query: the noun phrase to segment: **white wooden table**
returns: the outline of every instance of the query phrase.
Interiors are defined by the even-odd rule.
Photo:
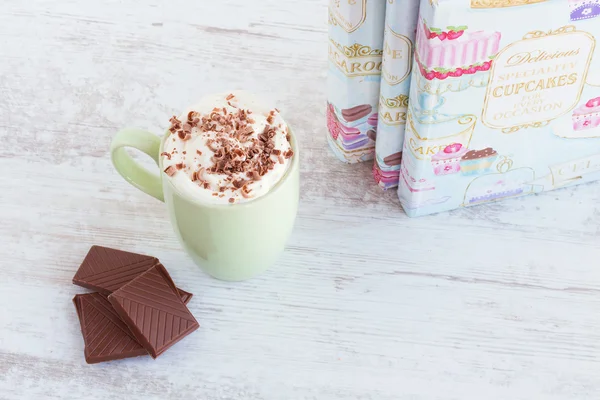
[[[600,398],[600,189],[599,183],[417,219],[405,217],[393,192],[382,193],[370,179],[370,165],[346,166],[331,157],[325,143],[326,0],[217,0],[107,0],[100,2],[69,0],[2,0],[0,7],[0,184],[0,399],[246,399],[575,400]],[[257,279],[237,284],[214,281],[194,266],[175,241],[164,205],[131,187],[112,170],[107,150],[112,136],[119,127],[134,126],[159,132],[166,127],[168,117],[205,94],[232,88],[245,88],[272,97],[298,131],[302,148],[302,199],[295,232],[278,266]],[[92,243],[155,255],[168,267],[178,285],[197,294],[190,305],[202,328],[158,359],[140,358],[90,366],[85,364],[81,334],[71,297],[86,290],[71,285],[72,275]]]

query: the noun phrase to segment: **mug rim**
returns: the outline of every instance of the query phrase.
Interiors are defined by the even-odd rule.
[[[166,175],[163,169],[163,159],[160,155],[163,151],[164,144],[171,132],[167,130],[161,139],[158,156],[161,181],[166,182],[170,185],[172,190],[179,196],[196,205],[204,207],[220,209],[247,207],[251,206],[265,200],[268,197],[281,189],[285,182],[290,179],[291,174],[294,170],[299,168],[299,149],[295,133],[289,123],[286,122],[291,139],[290,144],[294,152],[291,163],[282,177],[267,193],[253,200],[241,203],[229,204],[216,204],[206,203],[181,192]]]

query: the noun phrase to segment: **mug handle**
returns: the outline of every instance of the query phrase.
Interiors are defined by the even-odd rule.
[[[160,176],[150,172],[134,160],[126,151],[126,147],[134,148],[143,152],[149,156],[159,165],[159,154],[161,142],[161,138],[154,134],[143,130],[130,128],[119,131],[113,139],[111,145],[110,150],[112,162],[115,168],[123,178],[135,187],[163,202],[164,198]]]

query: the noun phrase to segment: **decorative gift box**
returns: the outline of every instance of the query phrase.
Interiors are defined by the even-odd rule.
[[[383,53],[382,77],[379,101],[379,113],[377,133],[375,162],[373,168],[373,174],[376,181],[383,190],[398,186],[401,158],[407,111],[415,33],[420,0],[387,0]]]
[[[328,98],[327,111],[328,143],[336,156],[343,161],[351,163],[370,160],[374,158],[382,64],[384,20],[386,4],[386,0],[329,0],[329,35]]]
[[[408,216],[417,216],[555,189],[600,179],[600,50],[596,44],[600,34],[600,0],[422,0],[417,28],[416,42],[399,189],[399,198]]]

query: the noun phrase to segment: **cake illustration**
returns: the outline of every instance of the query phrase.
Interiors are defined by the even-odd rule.
[[[370,115],[367,121],[369,125],[375,127],[376,129],[378,122],[378,117],[379,117],[378,113],[375,113]]]
[[[397,152],[381,158],[381,154],[377,154],[373,169],[373,175],[378,185],[384,189],[387,189],[398,186],[400,171],[399,172],[402,159],[402,152]]]
[[[517,196],[523,194],[524,190],[522,184],[513,182],[513,183],[500,179],[491,186],[479,192],[475,192],[468,200],[468,204],[471,205],[492,201],[503,198]]]
[[[475,178],[466,189],[463,206],[470,206],[533,193],[536,191],[541,191],[543,188],[531,183],[535,178],[535,174],[533,170],[529,168],[518,168],[505,173],[494,173]]]
[[[449,26],[444,29],[428,26],[425,21],[421,20],[417,29],[416,47],[415,58],[422,78],[420,88],[431,93],[442,93],[449,90],[454,91],[460,91],[472,86],[479,87],[486,86],[489,80],[489,73],[494,59],[500,48],[501,32],[470,31],[468,26]]]
[[[570,12],[571,20],[575,21],[594,18],[600,16],[600,0],[569,0]]]
[[[471,150],[466,152],[460,159],[460,170],[463,175],[475,175],[489,171],[492,165],[498,157],[498,153],[493,148],[489,147],[481,150]]]
[[[432,108],[421,108],[417,106],[409,108],[405,133],[405,146],[416,159],[430,161],[431,157],[448,146],[457,143],[467,149],[470,145],[471,139],[476,126],[477,118],[473,115],[448,115],[436,112],[439,110]]]
[[[382,188],[387,190],[387,189],[398,186],[400,171],[398,170],[382,170],[380,167],[378,162],[375,162],[372,169],[373,176],[377,184]]]
[[[369,153],[372,157],[374,142],[372,128],[368,123],[368,117],[371,113],[373,107],[367,104],[341,110],[341,119],[332,103],[328,103],[327,110],[327,125],[329,133],[328,140],[332,141],[334,145],[332,148],[336,153],[344,159],[349,162],[363,161],[369,158]]]
[[[574,110],[572,115],[573,129],[576,131],[578,131],[596,128],[600,125],[600,97],[597,97],[588,101],[586,104],[582,105]]]
[[[404,163],[402,163],[400,171],[400,181],[407,187],[410,192],[423,192],[435,190],[434,183],[423,177],[417,179],[411,175],[408,169]]]
[[[460,162],[462,157],[467,153],[468,149],[459,143],[454,143],[447,146],[442,150],[432,156],[431,162],[434,170],[435,175],[446,175],[460,172],[461,168]]]
[[[462,205],[466,207],[504,199],[511,197],[521,196],[542,191],[543,187],[532,183],[535,179],[535,172],[530,168],[518,168],[502,173],[494,173],[474,178],[465,191],[464,201]]]

